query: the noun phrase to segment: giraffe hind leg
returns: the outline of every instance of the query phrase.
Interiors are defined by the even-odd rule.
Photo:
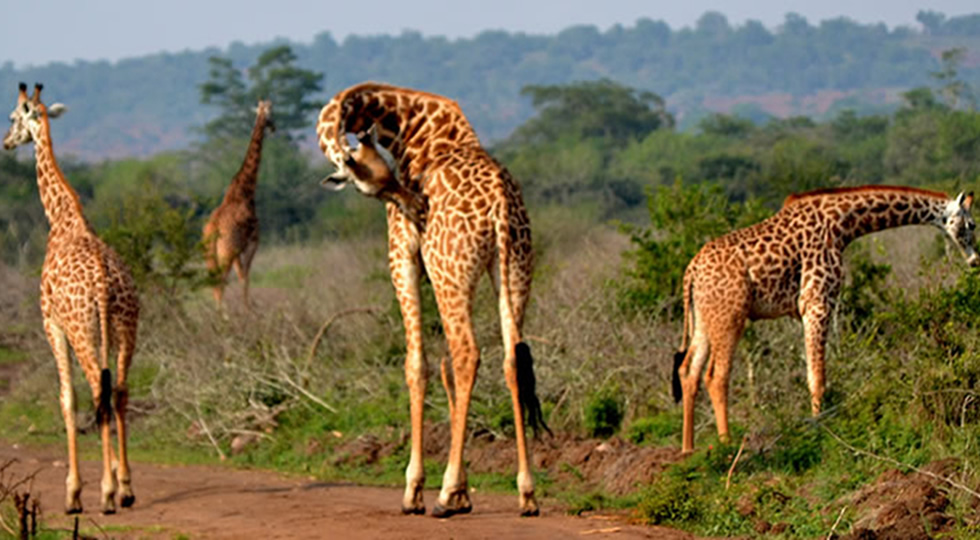
[[[66,479],[66,492],[65,513],[70,514],[81,513],[83,509],[80,496],[82,486],[79,473],[77,446],[77,431],[75,421],[75,398],[72,383],[72,368],[66,335],[62,329],[49,320],[44,320],[44,328],[57,364],[60,386],[60,404],[66,431],[68,451],[68,473]]]
[[[128,402],[128,392],[127,375],[135,344],[135,331],[124,332],[123,337],[120,341],[118,353],[116,385],[113,391],[119,453],[116,473],[120,491],[120,505],[124,508],[131,507],[135,501],[135,496],[132,489],[131,476],[128,459],[126,413]]]

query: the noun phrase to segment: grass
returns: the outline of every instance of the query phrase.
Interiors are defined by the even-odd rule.
[[[730,417],[735,441],[749,440],[727,491],[724,486],[737,445],[718,444],[707,398],[698,400],[695,456],[666,468],[655,481],[629,494],[614,494],[573,464],[536,474],[539,493],[558,499],[572,514],[602,509],[629,510],[642,520],[679,527],[703,535],[758,535],[760,523],[787,525],[781,537],[824,537],[851,495],[891,466],[856,454],[828,435],[827,428],[857,448],[918,467],[949,456],[961,458],[960,475],[974,479],[980,418],[977,402],[968,400],[980,379],[980,343],[972,324],[976,292],[956,267],[938,259],[929,231],[907,230],[880,235],[847,252],[893,264],[884,280],[867,284],[868,314],[841,313],[829,344],[827,414],[817,424],[810,420],[800,324],[789,319],[752,325],[744,338],[733,371]],[[270,469],[333,481],[400,487],[407,458],[408,396],[403,380],[404,337],[397,305],[388,281],[383,238],[334,241],[317,246],[264,246],[256,259],[253,288],[258,313],[249,314],[238,307],[240,287],[231,286],[224,315],[213,308],[207,290],[164,301],[145,294],[138,352],[129,378],[132,400],[131,458],[137,462],[218,464],[218,451],[229,456],[223,466]],[[618,436],[643,447],[678,447],[681,418],[669,392],[670,359],[680,333],[679,323],[658,313],[624,314],[615,291],[627,237],[604,226],[586,226],[558,210],[534,217],[539,257],[525,332],[533,350],[539,390],[548,423],[557,431]],[[27,302],[2,318],[16,322],[16,348],[0,348],[0,365],[17,361],[27,368],[0,405],[0,439],[37,444],[64,445],[53,364],[33,303]],[[482,357],[469,425],[502,438],[513,434],[510,404],[500,367],[501,351],[496,304],[488,284],[481,284],[473,319]],[[446,350],[433,300],[426,297],[422,312],[430,374],[425,416],[430,423],[445,422],[447,409],[436,366]],[[470,485],[481,491],[516,493],[512,471],[470,474]],[[951,491],[951,510],[960,530],[970,530],[970,501]],[[353,306],[377,309],[335,319],[311,359],[310,344],[323,322]],[[360,436],[385,447],[377,461],[362,459],[352,448]],[[87,386],[77,369],[75,386],[82,419],[93,414]],[[428,487],[438,487],[444,464],[430,459],[425,462]],[[232,441],[244,432],[256,433],[259,440],[232,456]],[[84,457],[98,459],[98,439],[91,433],[80,439]],[[856,509],[846,509],[837,530],[845,531],[860,518]],[[217,450],[204,433],[205,424],[217,441]]]

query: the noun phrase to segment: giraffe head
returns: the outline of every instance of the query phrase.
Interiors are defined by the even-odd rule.
[[[66,109],[64,105],[55,103],[49,109],[40,100],[42,85],[36,83],[33,95],[29,97],[27,93],[27,87],[26,83],[20,83],[17,104],[10,114],[11,125],[3,139],[3,147],[8,150],[36,140],[43,124],[43,117],[56,118]]]
[[[980,266],[980,257],[976,250],[974,232],[976,227],[975,222],[971,214],[971,209],[973,198],[973,192],[966,194],[961,193],[954,199],[950,199],[944,208],[939,224],[958,247],[966,259],[967,264],[972,267]]]
[[[338,170],[324,179],[321,183],[324,187],[336,191],[344,188],[351,181],[360,193],[369,196],[376,196],[383,190],[400,184],[398,177],[398,168],[394,158],[388,150],[378,143],[378,135],[376,123],[363,132],[359,133],[357,137],[359,144],[352,152],[346,152],[342,165]]]
[[[270,100],[259,100],[255,110],[256,116],[262,116],[265,120],[265,127],[271,132],[275,132],[276,128],[272,118],[272,104]]]

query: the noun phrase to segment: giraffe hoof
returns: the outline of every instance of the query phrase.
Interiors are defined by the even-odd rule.
[[[472,510],[472,505],[467,505],[456,508],[445,507],[438,503],[437,502],[431,513],[432,517],[441,518],[448,518],[454,515],[461,514],[469,514]]]
[[[526,509],[521,511],[521,517],[536,517],[540,515],[540,510],[536,507],[534,508]]]
[[[111,505],[103,507],[101,511],[103,515],[112,515],[116,513],[116,509],[114,505]]]
[[[135,495],[131,494],[125,494],[120,499],[120,504],[123,508],[127,508],[132,507],[135,501]]]
[[[65,508],[65,515],[72,515],[81,514],[83,511],[81,504],[75,504],[71,506]]]
[[[426,510],[424,505],[420,506],[416,506],[412,507],[401,506],[401,511],[403,515],[424,515]]]

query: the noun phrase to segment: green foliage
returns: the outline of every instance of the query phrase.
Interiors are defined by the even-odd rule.
[[[608,79],[579,82],[564,85],[530,85],[523,88],[521,94],[530,96],[539,115],[521,126],[514,134],[515,141],[523,144],[554,140],[562,137],[603,139],[612,142],[619,142],[640,137],[658,129],[673,127],[674,121],[672,115],[667,112],[663,98],[652,92],[635,90]]]
[[[47,233],[47,221],[37,193],[36,173],[32,162],[17,160],[15,153],[2,152],[0,156],[0,257],[9,264],[20,265],[39,262],[42,257]]]
[[[659,186],[649,193],[648,206],[651,227],[645,228],[623,225],[624,232],[629,234],[633,249],[625,254],[628,264],[619,293],[622,307],[631,311],[652,311],[679,314],[683,308],[681,304],[681,285],[686,265],[706,241],[719,236],[733,229],[761,220],[766,212],[757,202],[731,203],[720,187],[701,185],[687,187],[676,181],[672,187]]]
[[[622,422],[624,414],[620,392],[615,388],[608,386],[593,393],[586,403],[584,413],[584,426],[589,436],[605,438],[610,437],[618,431]]]
[[[310,113],[322,106],[311,97],[320,91],[323,74],[300,68],[295,65],[297,57],[289,45],[279,45],[266,50],[259,55],[254,64],[246,70],[248,81],[243,80],[241,72],[230,58],[213,56],[208,60],[210,65],[209,80],[200,85],[201,103],[219,106],[221,114],[204,125],[204,133],[210,138],[221,138],[239,136],[249,133],[254,123],[254,107],[260,99],[272,100],[274,123],[289,137],[289,132],[307,128],[310,124]]]
[[[643,491],[637,509],[638,513],[646,519],[651,524],[677,523],[694,521],[700,518],[703,511],[703,504],[695,495],[691,488],[690,479],[678,474],[666,474]]]
[[[885,281],[891,272],[891,265],[874,262],[870,256],[870,252],[866,247],[868,243],[861,243],[849,248],[848,253],[847,269],[845,273],[846,282],[841,290],[840,297],[841,313],[847,316],[848,322],[852,325],[857,325],[869,320],[882,306],[889,304],[890,296],[885,287]]]
[[[678,410],[667,413],[661,413],[653,416],[636,418],[630,424],[626,436],[627,440],[636,444],[645,445],[661,445],[673,443],[681,428],[681,417]]]
[[[702,119],[698,126],[701,132],[707,135],[715,135],[725,137],[744,137],[754,130],[755,125],[751,120],[744,118],[722,114],[712,114]]]
[[[960,46],[975,50],[977,15],[949,17],[922,33],[903,27],[887,28],[878,24],[863,24],[843,18],[812,22],[795,15],[773,30],[754,20],[735,26],[723,17],[707,17],[699,28],[672,28],[663,22],[646,18],[601,30],[594,26],[576,26],[550,36],[490,31],[454,40],[407,31],[397,36],[349,36],[339,40],[324,31],[305,43],[278,40],[248,45],[237,42],[224,48],[154,54],[118,62],[88,61],[21,67],[0,61],[0,87],[12,91],[19,80],[48,82],[51,96],[72,106],[72,113],[59,121],[59,144],[68,143],[87,159],[125,154],[147,155],[186,146],[193,136],[187,128],[212,120],[214,114],[199,107],[199,86],[215,68],[221,86],[230,72],[254,64],[266,51],[288,46],[296,56],[293,66],[318,72],[329,68],[330,75],[314,98],[321,100],[348,86],[367,80],[378,80],[430,90],[458,99],[484,140],[502,140],[534,112],[519,92],[526,85],[552,85],[606,78],[664,96],[685,121],[712,98],[789,94],[796,113],[805,113],[806,100],[800,98],[828,90],[850,93],[850,107],[881,106],[879,89],[908,88],[930,83],[929,73],[942,67],[932,51]],[[965,64],[958,71],[961,80],[978,82],[980,73],[975,65]],[[212,56],[230,60],[231,69],[210,63]]]

